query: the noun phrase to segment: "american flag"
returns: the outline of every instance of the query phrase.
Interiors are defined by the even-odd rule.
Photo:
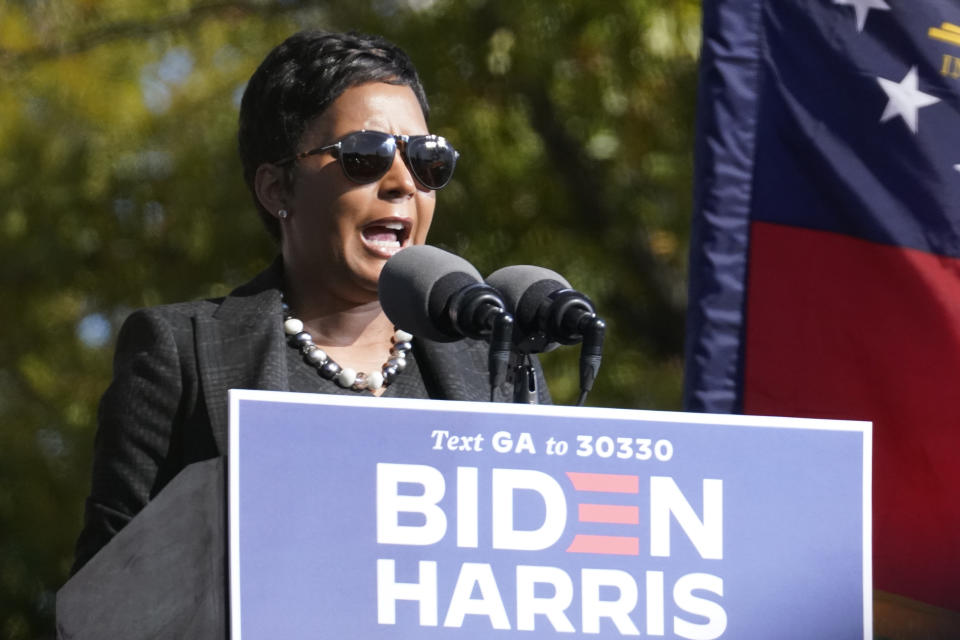
[[[685,403],[687,410],[872,420],[874,424],[874,587],[960,612],[960,225],[960,2],[956,0],[703,0],[704,32],[699,98],[695,207],[692,234]]]

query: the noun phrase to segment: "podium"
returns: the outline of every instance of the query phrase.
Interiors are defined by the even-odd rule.
[[[179,474],[121,531],[63,586],[57,595],[57,637],[63,640],[100,640],[108,638],[131,640],[162,639],[224,639],[228,637],[226,524],[226,458],[216,458],[190,465]]]
[[[230,391],[230,456],[188,466],[57,594],[58,636],[64,640],[91,638],[224,638],[250,640],[299,637],[484,640],[489,637],[586,638],[655,637],[867,640],[872,637],[870,522],[870,427],[869,423],[544,406],[428,401],[247,391]]]

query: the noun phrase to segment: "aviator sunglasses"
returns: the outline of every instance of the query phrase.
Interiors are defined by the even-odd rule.
[[[445,186],[452,177],[459,154],[443,137],[435,135],[420,135],[410,136],[363,130],[348,134],[335,143],[305,151],[272,163],[278,165],[297,161],[313,155],[331,151],[338,160],[345,175],[352,181],[359,184],[367,184],[379,180],[391,167],[398,149],[415,178],[428,189],[436,190]]]

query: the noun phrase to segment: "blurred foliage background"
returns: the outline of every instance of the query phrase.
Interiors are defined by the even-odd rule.
[[[356,30],[384,35],[409,51],[421,74],[433,107],[431,129],[451,139],[463,153],[455,180],[440,196],[431,242],[466,257],[485,273],[508,264],[538,264],[558,271],[593,298],[610,326],[603,366],[589,405],[678,410],[680,406],[687,247],[691,199],[694,104],[700,21],[699,1],[691,0],[354,0],[336,3],[304,0],[3,0],[0,4],[0,357],[0,639],[52,638],[55,593],[67,576],[86,494],[97,402],[110,377],[113,340],[122,318],[135,307],[224,294],[268,264],[276,250],[257,218],[242,180],[235,139],[239,98],[246,80],[269,49],[298,29]],[[556,401],[569,404],[576,397],[575,348],[543,358]]]

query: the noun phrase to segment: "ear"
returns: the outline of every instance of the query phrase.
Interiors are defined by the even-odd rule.
[[[255,192],[259,202],[272,216],[277,217],[277,213],[280,209],[287,208],[288,195],[285,172],[283,168],[269,163],[264,163],[259,166],[255,174],[254,183]]]

